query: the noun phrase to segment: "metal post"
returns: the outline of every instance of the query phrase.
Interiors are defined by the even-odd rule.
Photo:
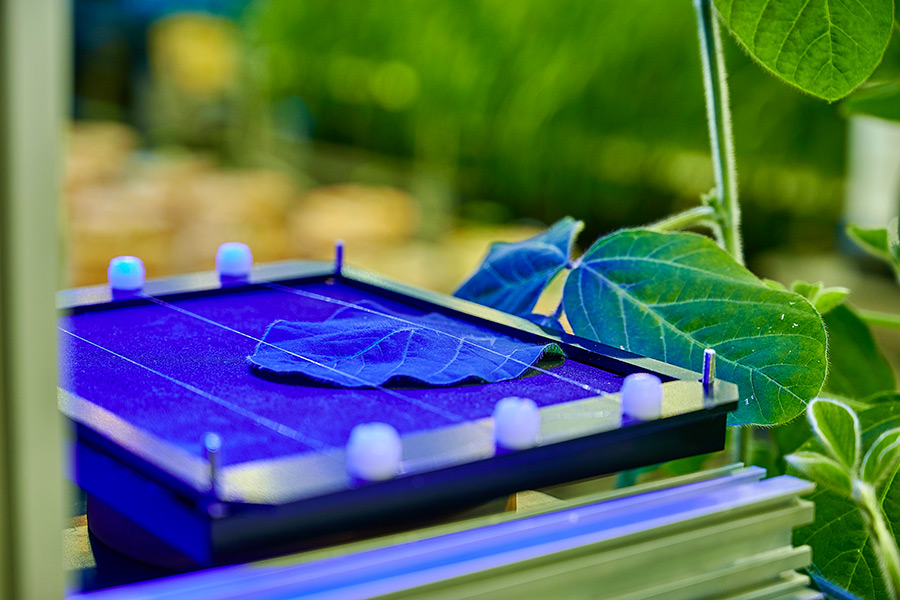
[[[702,381],[704,401],[708,401],[712,400],[714,396],[715,376],[715,367],[716,351],[713,349],[704,349],[704,361],[703,366]]]
[[[56,403],[56,334],[54,297],[57,285],[58,244],[58,207],[61,185],[61,153],[67,90],[69,26],[68,3],[54,0],[3,0],[0,4],[0,598],[62,598],[63,590],[61,539],[64,507],[62,472],[64,428]]]

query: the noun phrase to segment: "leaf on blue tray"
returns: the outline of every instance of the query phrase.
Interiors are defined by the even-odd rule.
[[[523,241],[512,243],[499,242],[492,244],[486,257],[474,274],[453,294],[457,297],[495,308],[514,315],[525,316],[531,313],[542,292],[552,279],[568,265],[575,238],[583,227],[583,223],[570,217],[565,217],[540,234]]]
[[[706,347],[717,350],[717,375],[740,386],[739,408],[729,417],[732,424],[775,424],[789,421],[801,413],[807,401],[820,391],[826,372],[826,336],[821,317],[807,301],[797,294],[767,286],[709,239],[695,234],[625,230],[603,237],[592,246],[566,280],[563,298],[566,314],[574,334],[700,372]]]
[[[325,321],[305,322],[275,321],[248,360],[256,374],[282,379],[305,378],[346,387],[370,387],[394,381],[408,380],[435,385],[448,385],[466,381],[498,382],[521,376],[544,357],[562,359],[564,353],[557,344],[533,344],[436,313],[417,316],[399,315],[371,302],[362,302],[354,306],[342,308]]]

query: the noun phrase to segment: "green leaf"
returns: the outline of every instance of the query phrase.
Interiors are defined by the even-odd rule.
[[[830,458],[819,453],[807,451],[800,451],[785,457],[786,462],[795,470],[813,482],[845,497],[852,497],[852,484],[850,476],[846,468]]]
[[[792,291],[799,294],[807,299],[816,309],[822,316],[843,302],[850,292],[848,288],[839,286],[831,287],[825,287],[823,282],[811,283],[803,281],[795,281],[791,287]]]
[[[846,227],[846,232],[851,240],[860,248],[866,252],[880,259],[890,262],[891,258],[891,253],[889,248],[888,235],[887,229],[883,228],[868,229],[851,224]]]
[[[864,457],[862,467],[862,478],[877,489],[889,476],[893,476],[900,461],[900,428],[895,428],[882,433],[871,446]]]
[[[583,228],[583,223],[570,217],[564,217],[542,233],[523,241],[512,243],[499,242],[492,244],[487,255],[478,269],[453,295],[520,316],[529,315],[549,282],[568,265],[575,238]]]
[[[847,226],[846,231],[851,240],[855,242],[861,249],[881,260],[885,261],[893,268],[896,278],[900,283],[900,217],[892,219],[887,228],[866,229],[851,224]]]
[[[837,286],[824,288],[812,303],[817,310],[821,315],[825,315],[838,306],[846,299],[850,292],[848,288]]]
[[[877,117],[882,119],[900,121],[900,81],[891,81],[866,84],[849,97],[844,104],[845,109],[851,114],[862,114]]]
[[[827,453],[847,469],[855,471],[858,467],[861,456],[860,447],[860,427],[856,413],[845,404],[836,400],[817,398],[810,402],[807,408],[807,417],[810,423],[813,433]]]
[[[822,592],[827,600],[862,600],[857,596],[852,594],[829,581],[823,577],[815,570],[813,564],[807,573],[818,590]]]
[[[764,285],[773,289],[785,291],[788,290],[786,286],[780,282],[776,280],[765,278],[760,279]]]
[[[861,515],[852,501],[828,489],[819,489],[808,498],[816,503],[815,520],[812,524],[794,530],[794,545],[808,544],[812,547],[814,564],[822,575],[834,584],[862,598],[887,598],[886,591],[880,576],[878,561],[866,532]],[[900,395],[893,394],[892,400],[882,397],[874,407],[858,413],[864,446],[871,444],[884,432],[900,426]],[[879,494],[891,531],[900,531],[900,484],[895,474],[887,478]],[[818,445],[812,440],[804,446],[802,450],[812,450]]]
[[[819,294],[824,286],[823,282],[812,283],[800,280],[796,280],[791,285],[791,291],[799,294],[803,296],[812,303],[812,298]]]
[[[749,53],[766,68],[785,81],[809,93],[832,102],[846,96],[869,77],[881,60],[890,38],[893,20],[893,0],[715,0],[715,4],[728,28]]]
[[[582,258],[581,264],[568,275],[563,294],[566,315],[575,334],[697,371],[702,370],[703,352],[707,347],[717,350],[717,376],[739,384],[740,398],[738,410],[730,416],[732,424],[774,424],[788,421],[801,413],[807,400],[818,394],[826,374],[826,339],[822,320],[809,303],[796,294],[768,287],[706,237],[688,233],[659,233],[641,230],[624,230],[599,239]]]
[[[891,366],[878,347],[869,327],[865,322],[861,320],[850,306],[842,305],[833,309],[823,317],[829,340],[829,369],[824,389],[830,393],[849,398],[864,398],[883,391],[892,391],[896,389],[895,379]]]

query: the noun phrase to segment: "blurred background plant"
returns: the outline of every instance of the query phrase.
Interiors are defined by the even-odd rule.
[[[400,216],[397,232],[381,218],[378,232],[354,254],[355,239],[347,240],[351,257],[384,250],[384,263],[403,264],[390,275],[405,274],[427,286],[451,290],[477,258],[466,254],[466,265],[423,278],[419,264],[435,264],[447,232],[457,232],[480,252],[488,239],[525,237],[535,229],[497,230],[496,225],[550,223],[568,213],[585,220],[587,239],[618,227],[647,222],[690,205],[712,185],[693,13],[680,3],[635,2],[424,2],[376,0],[364,3],[221,0],[77,0],[75,111],[77,121],[112,120],[127,127],[76,126],[70,184],[74,243],[105,248],[103,260],[117,249],[90,240],[99,228],[128,239],[132,221],[143,244],[165,246],[164,238],[187,238],[197,245],[151,262],[151,272],[160,274],[208,266],[214,234],[181,236],[183,228],[202,230],[196,220],[213,219],[221,235],[249,237],[260,259],[325,255],[328,249],[295,247],[306,232],[306,194],[316,187],[354,183],[313,204],[335,209],[323,237],[337,237],[356,209],[353,198],[368,206],[380,202],[364,198],[404,195],[407,205],[399,213],[396,197],[383,213]],[[832,249],[842,209],[846,122],[837,108],[795,92],[758,69],[733,43],[727,47],[745,215],[746,251],[751,261],[774,248],[812,252]],[[93,282],[102,276],[101,262],[81,269],[78,251],[73,254],[75,283]],[[879,73],[900,74],[899,54],[891,47]],[[258,211],[242,198],[247,188],[266,205]],[[105,187],[85,193],[81,185],[100,176]],[[98,222],[109,208],[118,227]]]

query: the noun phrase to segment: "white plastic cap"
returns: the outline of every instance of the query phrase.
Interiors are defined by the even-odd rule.
[[[540,440],[541,418],[540,411],[536,403],[532,399],[516,397],[506,397],[497,402],[493,414],[495,442],[500,446],[508,449],[517,450],[530,448],[536,445]]]
[[[658,376],[647,373],[634,373],[626,377],[620,392],[623,412],[628,415],[637,419],[646,421],[657,419],[661,416],[662,392],[662,383]]]
[[[388,480],[394,477],[399,473],[402,457],[402,443],[398,432],[391,426],[384,423],[375,422],[357,425],[351,432],[346,448],[346,465],[348,473],[364,480],[371,481],[379,481]]]
[[[247,277],[250,273],[253,261],[252,253],[248,245],[240,242],[226,242],[219,246],[216,253],[216,269],[220,276],[241,277]]]
[[[145,269],[141,259],[134,256],[119,256],[114,258],[110,261],[107,273],[109,287],[114,290],[131,291],[139,290],[143,287],[145,278]]]

